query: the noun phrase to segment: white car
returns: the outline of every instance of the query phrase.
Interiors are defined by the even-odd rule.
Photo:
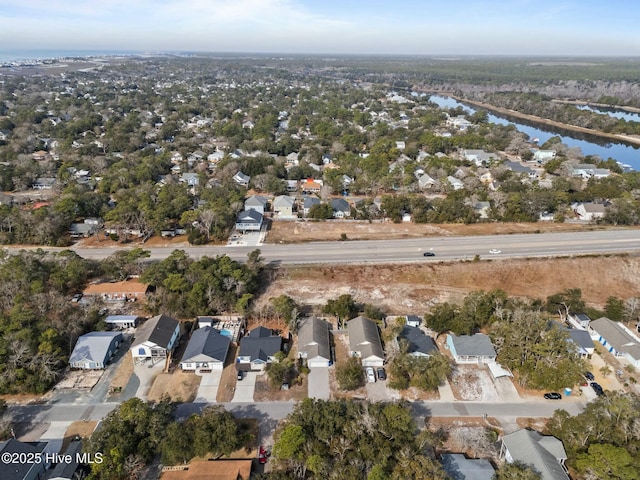
[[[376,381],[376,376],[373,368],[371,367],[367,367],[365,371],[366,373],[368,383],[375,383]]]
[[[497,249],[491,249],[490,248],[489,253],[494,254],[500,254],[501,252],[501,250]]]

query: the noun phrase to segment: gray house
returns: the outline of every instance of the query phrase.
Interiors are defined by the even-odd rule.
[[[239,171],[233,176],[233,180],[239,185],[242,186],[247,187],[250,181],[250,177]]]
[[[180,322],[172,317],[163,314],[152,318],[146,321],[142,326],[137,329],[134,340],[130,349],[133,357],[134,361],[149,358],[158,358],[163,359],[167,357],[173,350],[177,344],[180,334]]]
[[[267,205],[267,200],[265,197],[257,195],[252,195],[246,199],[244,205],[245,211],[253,210],[258,212],[263,215],[264,215]]]
[[[241,339],[238,356],[236,362],[236,366],[238,370],[249,371],[261,371],[265,369],[267,364],[275,361],[275,354],[282,350],[282,338],[277,335],[273,335],[272,331],[264,327],[257,327],[246,336]]]
[[[303,213],[306,217],[308,215],[310,210],[314,205],[318,205],[321,203],[319,198],[310,196],[303,196]]]
[[[302,321],[299,327],[298,334],[298,358],[305,359],[308,367],[327,367],[332,364],[331,353],[329,324],[324,320],[316,318],[307,318]]]
[[[427,335],[419,328],[405,325],[399,335],[398,339],[399,341],[403,340],[407,342],[408,346],[408,354],[417,357],[429,357],[439,352],[439,351],[433,339]]]
[[[15,480],[39,480],[45,478],[45,464],[44,459],[47,442],[22,442],[10,437],[8,441],[0,442],[0,454],[3,459],[6,454],[10,459],[17,457],[19,459],[21,454],[25,458],[32,458],[35,460],[31,462],[24,461],[22,462],[14,462],[4,461],[0,462],[0,479]]]
[[[259,212],[255,210],[246,210],[239,213],[236,219],[235,226],[236,230],[244,232],[249,231],[258,231],[261,229],[263,221],[263,215]]]
[[[375,322],[363,316],[359,316],[347,322],[347,328],[349,336],[349,342],[350,356],[354,356],[360,358],[364,367],[379,367],[384,366],[385,356],[380,337],[378,327]]]
[[[79,337],[69,359],[70,368],[87,369],[104,369],[118,349],[123,340],[122,334],[118,332],[91,332]]]
[[[443,454],[441,457],[441,462],[445,471],[452,480],[492,480],[495,473],[495,470],[489,460],[485,459],[468,459],[462,454]]]
[[[203,327],[194,331],[183,355],[180,365],[182,370],[192,371],[206,369],[222,370],[227,356],[231,339],[214,328],[208,327]]]
[[[506,462],[511,463],[518,461],[530,466],[540,474],[542,480],[570,480],[564,463],[568,457],[561,441],[552,436],[544,436],[533,430],[522,429],[504,436],[502,440],[500,455]]]
[[[625,358],[636,368],[640,368],[640,339],[630,330],[625,327],[619,322],[615,322],[605,317],[590,322],[589,330],[594,333],[594,338],[599,342],[611,353],[615,356]]]
[[[349,203],[345,199],[341,198],[335,198],[331,200],[331,205],[333,210],[333,214],[334,218],[342,218],[351,216],[351,211]]]
[[[495,362],[497,356],[494,348],[488,336],[483,334],[457,336],[453,334],[448,334],[446,344],[457,364],[485,364]]]

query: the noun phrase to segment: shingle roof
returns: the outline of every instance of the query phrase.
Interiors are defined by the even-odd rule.
[[[504,436],[502,440],[513,459],[534,467],[541,475],[542,480],[569,480],[568,476],[560,463],[560,459],[566,459],[567,455],[564,449],[562,442],[556,438],[551,436],[543,436],[535,431],[523,429]]]
[[[148,341],[166,349],[175,331],[179,324],[179,321],[166,315],[162,314],[151,318],[138,328],[136,332],[135,339],[131,346],[138,345]]]
[[[371,320],[363,316],[359,316],[347,322],[347,327],[349,338],[350,350],[354,352],[360,352],[360,356],[363,358],[374,356],[384,359],[384,354],[377,325]]]
[[[47,445],[47,442],[21,442],[13,438],[4,442],[0,442],[0,453],[10,453],[27,454],[42,453]],[[34,465],[28,462],[6,462],[2,461],[0,464],[0,478],[5,479],[22,479],[31,469]]]
[[[262,222],[263,215],[259,212],[255,210],[251,209],[252,210],[246,210],[239,213],[236,220],[236,223],[254,223],[258,224]]]
[[[491,480],[495,474],[495,470],[488,459],[468,459],[462,454],[442,454],[441,459],[445,472],[454,480]]]
[[[69,359],[70,364],[86,361],[90,361],[102,363],[106,360],[111,345],[115,340],[122,341],[122,334],[118,332],[97,331],[88,333],[79,337]]]
[[[182,357],[182,362],[197,361],[204,361],[213,360],[223,362],[225,361],[231,340],[228,336],[223,335],[217,330],[207,326],[194,331]]]
[[[605,317],[590,321],[590,327],[600,335],[618,352],[625,353],[637,360],[640,360],[640,343],[624,330],[620,324]]]
[[[265,362],[276,353],[281,350],[282,344],[282,338],[276,335],[272,335],[272,331],[264,327],[258,327],[250,332],[249,334],[241,339],[238,356],[249,357],[251,361],[260,359]]]
[[[466,335],[458,336],[451,334],[453,345],[454,345],[456,354],[462,356],[495,356],[496,354],[495,350],[488,336],[483,334],[475,334],[471,336]]]
[[[404,326],[399,336],[407,341],[409,345],[408,353],[421,353],[425,355],[432,355],[438,352],[438,349],[433,339],[427,335],[418,327]]]
[[[575,344],[583,349],[594,349],[594,343],[588,331],[579,329],[567,329],[570,338]]]
[[[308,359],[320,357],[330,360],[331,356],[329,330],[329,324],[324,320],[316,318],[307,318],[301,324],[299,328],[298,339],[298,350],[302,352],[306,352]]]

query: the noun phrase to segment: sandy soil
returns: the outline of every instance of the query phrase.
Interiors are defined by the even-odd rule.
[[[133,365],[133,361],[130,353],[126,353],[124,357],[119,365],[117,370],[112,379],[109,387],[109,391],[114,392],[123,390],[127,385],[132,374],[134,370]]]
[[[147,395],[147,401],[154,402],[160,401],[164,394],[169,396],[172,401],[192,402],[196,397],[201,378],[192,372],[185,372],[177,370],[172,373],[162,373],[157,375]]]
[[[335,298],[343,294],[351,294],[357,302],[373,304],[383,309],[388,315],[423,314],[436,304],[445,301],[460,301],[469,291],[480,290],[502,289],[511,296],[545,299],[549,295],[571,288],[581,288],[584,299],[593,306],[602,306],[611,294],[623,299],[640,296],[640,258],[631,256],[603,257],[559,258],[551,260],[539,259],[488,260],[479,262],[463,261],[421,264],[350,266],[281,267],[276,273],[274,279],[257,301],[258,309],[267,304],[270,298],[283,294],[289,295],[302,305],[309,305],[318,312],[328,299]]]

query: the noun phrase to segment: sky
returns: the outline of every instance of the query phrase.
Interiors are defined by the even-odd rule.
[[[4,51],[25,50],[89,50],[157,52],[178,51],[250,53],[438,55],[536,55],[583,56],[640,56],[640,2],[633,0],[254,0],[0,0],[0,49]]]

